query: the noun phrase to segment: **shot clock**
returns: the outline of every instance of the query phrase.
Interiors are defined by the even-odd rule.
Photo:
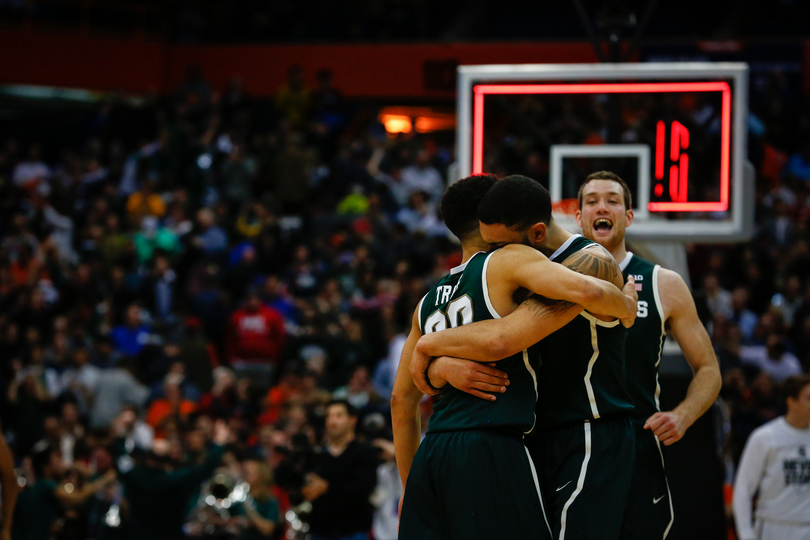
[[[459,178],[471,173],[528,174],[549,187],[560,221],[569,218],[579,185],[590,172],[605,169],[615,172],[627,181],[633,193],[636,222],[627,234],[643,239],[739,241],[751,236],[753,217],[753,178],[746,160],[747,65],[735,63],[674,63],[664,64],[527,65],[460,66],[458,81],[458,138]]]

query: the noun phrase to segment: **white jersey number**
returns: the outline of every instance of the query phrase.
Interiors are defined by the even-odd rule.
[[[465,295],[450,302],[447,306],[447,315],[440,310],[433,313],[425,322],[425,334],[444,330],[449,326],[453,328],[473,322],[473,309],[472,302],[469,296]]]

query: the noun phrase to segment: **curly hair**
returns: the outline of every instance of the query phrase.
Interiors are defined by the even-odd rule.
[[[478,220],[477,213],[479,205],[489,191],[498,181],[494,175],[485,174],[469,176],[451,185],[444,194],[441,201],[441,213],[445,223],[452,233],[462,241],[478,230]]]

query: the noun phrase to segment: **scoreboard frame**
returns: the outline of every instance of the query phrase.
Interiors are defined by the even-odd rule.
[[[666,202],[650,203],[649,210],[656,212],[721,212],[727,209],[730,219],[657,219],[642,214],[626,232],[636,239],[715,242],[735,242],[748,240],[753,234],[754,190],[753,168],[747,161],[748,65],[744,63],[685,62],[679,63],[599,64],[538,64],[458,66],[458,113],[457,148],[459,179],[480,170],[483,140],[483,96],[490,94],[585,94],[647,92],[710,91],[722,92],[720,178],[720,202]],[[725,81],[733,82],[731,88]]]

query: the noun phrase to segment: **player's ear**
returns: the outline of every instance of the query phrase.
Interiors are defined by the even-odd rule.
[[[582,214],[581,210],[577,209],[575,213],[575,219],[577,224],[580,228],[581,229],[582,228],[582,224],[581,220]]]
[[[627,211],[626,209],[626,226],[631,226],[634,220],[634,213],[632,209],[628,209]]]
[[[530,228],[529,232],[529,236],[531,243],[535,246],[539,245],[543,243],[546,237],[546,224],[542,222],[538,222]]]

